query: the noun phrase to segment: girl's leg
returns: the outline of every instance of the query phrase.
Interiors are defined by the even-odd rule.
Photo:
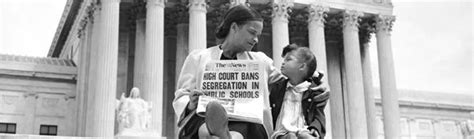
[[[313,136],[308,133],[310,132],[303,132],[299,134],[298,135],[298,139],[318,139],[318,138]]]
[[[281,136],[278,136],[277,139],[297,139],[297,138],[296,134],[290,132],[286,134]]]

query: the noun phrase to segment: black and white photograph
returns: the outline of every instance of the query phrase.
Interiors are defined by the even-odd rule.
[[[235,139],[474,139],[474,1],[470,0],[0,0],[0,139]]]

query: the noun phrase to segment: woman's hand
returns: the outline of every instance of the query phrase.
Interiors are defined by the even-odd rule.
[[[312,83],[310,87],[310,90],[313,92],[317,92],[328,93],[329,91],[329,85],[325,82],[324,82],[323,78],[324,80],[324,73],[321,71],[316,71],[318,72],[318,76],[316,77],[312,77]]]
[[[188,110],[195,110],[197,108],[198,100],[200,95],[203,95],[203,92],[199,90],[191,90],[188,95],[190,100],[187,107]]]

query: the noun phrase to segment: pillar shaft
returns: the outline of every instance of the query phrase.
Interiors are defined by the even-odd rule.
[[[136,21],[135,45],[134,68],[134,74],[133,85],[134,87],[143,88],[143,84],[144,72],[144,56],[145,40],[145,36],[146,28],[145,19],[139,19],[137,20]]]
[[[205,49],[207,45],[207,32],[206,15],[207,9],[206,11],[207,5],[205,1],[206,0],[190,0],[188,5],[189,9],[189,52],[192,52],[193,50],[200,49]]]
[[[184,63],[185,59],[189,52],[188,49],[188,39],[187,37],[189,33],[188,30],[188,24],[186,23],[181,23],[177,25],[177,40],[176,60],[176,75],[175,77],[176,81],[177,81],[179,77],[179,73],[181,72],[182,66]]]
[[[112,137],[114,134],[114,112],[115,108],[117,77],[118,44],[119,18],[119,0],[101,0],[100,22],[98,24],[99,28],[97,44],[92,47],[96,47],[97,54],[94,58],[95,69],[93,79],[92,81],[94,85],[91,90],[90,95],[94,96],[92,110],[92,116],[90,118],[92,122],[86,124],[90,124],[87,129],[86,136],[101,137]]]
[[[288,19],[289,15],[287,10],[293,6],[293,2],[286,0],[282,0],[277,2],[276,0],[274,4],[273,3],[272,24],[272,41],[273,49],[272,47],[274,65],[275,67],[280,68],[280,67],[282,63],[282,59],[281,55],[283,50],[283,47],[289,44],[289,38]]]
[[[344,15],[343,26],[344,62],[346,70],[346,79],[348,95],[347,97],[348,101],[349,119],[349,128],[350,136],[354,138],[367,138],[367,127],[365,105],[362,70],[360,52],[358,32],[358,25],[359,17],[362,16],[362,13],[355,11],[345,11]]]
[[[315,56],[317,60],[317,71],[324,71],[325,75],[323,82],[328,84],[328,72],[326,50],[326,46],[324,30],[324,25],[326,12],[330,11],[328,7],[324,7],[320,5],[311,4],[309,10],[308,32],[309,42],[309,47]],[[327,103],[324,113],[326,114],[326,137],[332,137],[332,126],[331,119],[332,117],[330,111],[330,103]]]
[[[371,67],[370,54],[369,47],[368,43],[364,43],[361,47],[362,47],[361,54],[363,73],[365,98],[365,102],[367,119],[367,126],[369,139],[374,139],[378,138],[378,128],[376,127],[377,123],[372,121],[376,121],[376,114],[375,116],[376,111],[374,95],[374,91],[373,84]]]
[[[144,67],[143,71],[144,73],[142,85],[143,98],[152,104],[151,117],[151,122],[149,127],[153,132],[158,134],[158,136],[162,136],[163,118],[163,83],[164,47],[164,0],[147,0],[146,24],[145,45],[143,53],[144,57]]]
[[[377,30],[376,32],[378,56],[379,68],[380,84],[382,101],[383,115],[384,128],[385,138],[387,139],[396,138],[400,138],[400,127],[399,123],[400,119],[398,99],[398,92],[397,92],[394,67],[391,45],[390,31],[395,18],[394,16],[387,16],[379,15],[376,20],[377,22],[376,26]]]

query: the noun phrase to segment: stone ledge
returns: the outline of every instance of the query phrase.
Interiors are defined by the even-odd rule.
[[[0,139],[156,139],[159,137],[149,137],[131,136],[124,136],[106,137],[83,137],[65,136],[53,136],[35,135],[17,134],[6,134],[0,133]],[[161,137],[161,139],[168,139],[165,137]]]

